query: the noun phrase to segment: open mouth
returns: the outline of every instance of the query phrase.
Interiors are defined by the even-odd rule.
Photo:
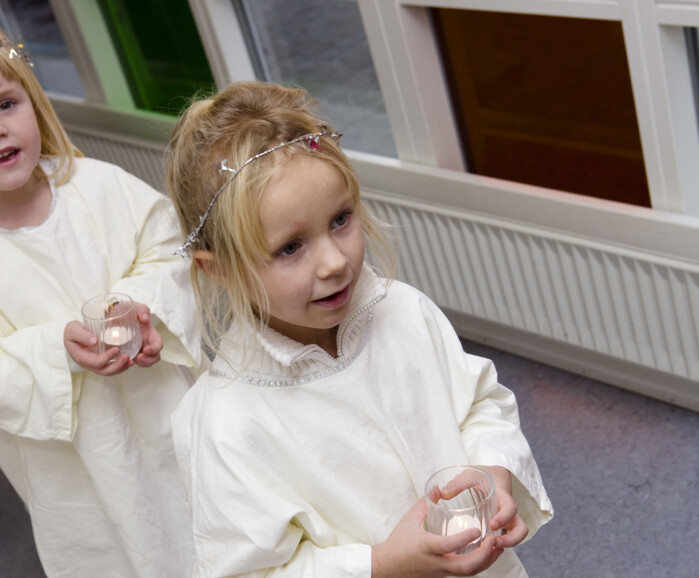
[[[9,148],[11,149],[6,149],[1,152],[0,153],[0,163],[11,159],[17,156],[19,152],[19,149],[13,148]]]
[[[325,307],[336,307],[341,305],[345,303],[349,295],[350,285],[349,283],[344,289],[340,291],[323,298],[313,301],[314,304],[319,305]]]

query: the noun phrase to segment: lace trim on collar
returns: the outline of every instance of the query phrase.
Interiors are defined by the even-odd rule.
[[[338,359],[334,366],[326,369],[296,378],[280,379],[271,379],[246,375],[241,375],[217,369],[212,369],[209,371],[210,375],[229,379],[252,385],[268,387],[281,387],[302,385],[331,376],[343,370],[350,365],[363,350],[370,335],[373,326],[374,316],[373,311],[369,311],[365,330],[357,346],[349,357]]]
[[[373,307],[386,296],[386,280],[380,278],[366,265],[355,293],[357,305],[340,325],[337,337],[338,357],[334,358],[317,345],[303,345],[269,328],[255,335],[253,349],[241,354],[233,348],[228,362],[224,351],[223,356],[214,361],[209,371],[210,375],[250,384],[274,387],[307,383],[337,373],[353,362],[366,344],[373,325]],[[236,356],[242,364],[242,369],[238,370]]]

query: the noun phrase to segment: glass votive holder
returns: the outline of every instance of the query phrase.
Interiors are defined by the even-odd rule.
[[[428,479],[425,490],[428,532],[444,536],[455,534],[470,529],[480,529],[480,536],[454,553],[465,555],[476,549],[487,536],[495,534],[490,527],[490,519],[497,511],[494,479],[486,471],[472,466],[453,466],[439,470]]]
[[[142,336],[134,302],[128,295],[120,293],[107,293],[90,298],[82,307],[82,314],[85,327],[98,338],[98,344],[91,349],[97,353],[101,353],[115,346],[120,348],[120,354],[127,354],[132,360],[140,350],[142,342]]]

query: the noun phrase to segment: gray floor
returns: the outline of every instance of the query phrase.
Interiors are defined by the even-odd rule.
[[[699,505],[699,415],[578,376],[466,341],[465,350],[494,359],[502,382],[515,391],[518,398],[523,429],[529,440],[556,511],[555,519],[517,550],[532,578],[695,577],[699,563],[699,517],[695,510]],[[20,502],[4,478],[0,476],[0,578],[44,578],[34,548],[27,517]]]
[[[695,509],[699,506],[699,414],[688,411],[569,373],[471,343],[465,343],[465,350],[494,359],[501,382],[511,388],[518,398],[522,428],[530,443],[555,510],[554,520],[542,528],[533,539],[516,548],[532,578],[694,577],[699,575],[699,517]]]

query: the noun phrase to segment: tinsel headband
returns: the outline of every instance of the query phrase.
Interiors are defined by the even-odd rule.
[[[24,44],[19,41],[16,45],[6,37],[0,36],[0,48],[5,49],[10,60],[11,59],[18,58],[23,60],[30,67],[34,66],[30,56]]]
[[[219,173],[230,172],[230,176],[218,190],[214,194],[204,214],[200,216],[198,225],[188,236],[186,240],[174,253],[184,258],[191,256],[191,249],[193,245],[198,239],[202,229],[218,197],[226,188],[246,166],[261,157],[287,146],[297,143],[303,142],[307,144],[312,151],[319,150],[322,148],[319,141],[321,137],[329,137],[338,141],[342,135],[327,127],[327,125],[320,125],[321,131],[316,133],[307,134],[276,145],[249,158],[237,168],[228,167],[225,159],[218,162],[215,165]]]

